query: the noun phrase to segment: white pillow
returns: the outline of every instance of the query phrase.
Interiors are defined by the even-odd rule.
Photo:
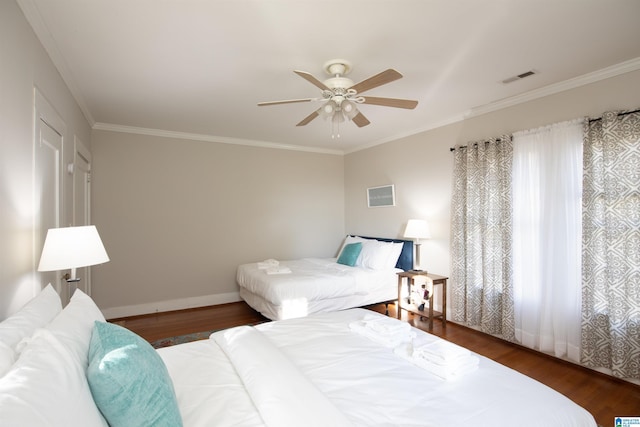
[[[6,365],[17,358],[18,349],[18,345],[23,339],[31,336],[37,328],[45,327],[62,309],[60,297],[49,283],[42,291],[27,303],[18,311],[0,323],[0,361],[0,373],[5,371],[12,365]]]
[[[63,345],[71,351],[77,359],[85,371],[88,366],[88,358],[89,346],[95,321],[106,322],[102,313],[91,298],[79,289],[76,289],[68,305],[53,320],[47,327],[60,341]]]
[[[372,239],[366,239],[356,236],[347,235],[344,240],[343,244],[338,252],[337,257],[339,258],[342,252],[346,246],[348,244],[366,241],[370,241]]]
[[[369,268],[378,270],[381,269],[393,269],[396,265],[403,248],[403,243],[385,242],[374,239],[368,239],[357,236],[347,235],[338,253],[338,259],[346,245],[349,244],[359,242],[363,243],[362,250],[355,265],[361,267]]]
[[[108,426],[93,400],[84,371],[72,355],[51,332],[41,328],[33,336],[22,352],[21,356],[10,371],[0,379],[0,411],[3,427],[44,426]]]
[[[376,270],[386,269],[389,261],[392,247],[389,243],[369,239],[365,239],[362,242],[362,249],[355,265]]]
[[[391,246],[391,250],[389,252],[389,256],[387,260],[386,267],[391,269],[395,267],[401,254],[404,244],[402,243],[388,242]]]

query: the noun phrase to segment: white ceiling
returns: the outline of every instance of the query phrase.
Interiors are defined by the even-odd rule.
[[[640,69],[640,0],[134,0],[17,0],[93,127],[101,129],[125,129],[158,134],[172,134],[199,139],[254,144],[264,143],[330,152],[348,152],[416,133],[478,113],[631,70]],[[415,111],[361,104],[360,110],[372,123],[359,129],[352,123],[344,123],[339,141],[331,138],[331,124],[319,117],[303,128],[294,126],[320,105],[307,103],[257,107],[259,101],[317,97],[320,90],[291,71],[304,70],[324,81],[323,63],[334,58],[347,58],[354,66],[349,78],[357,82],[392,67],[405,77],[365,93],[374,96],[414,99],[420,101]],[[507,85],[501,80],[534,69],[538,74]]]

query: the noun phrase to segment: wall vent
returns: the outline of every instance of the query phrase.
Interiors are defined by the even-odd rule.
[[[502,81],[503,84],[507,84],[516,81],[530,76],[536,74],[536,72],[532,70],[530,70],[515,76],[511,77],[510,77]]]

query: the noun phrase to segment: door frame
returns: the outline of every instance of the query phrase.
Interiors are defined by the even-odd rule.
[[[47,126],[60,136],[60,143],[56,177],[56,192],[55,199],[56,207],[53,218],[49,218],[55,227],[59,227],[64,216],[64,185],[63,168],[66,125],[59,114],[42,94],[37,87],[34,87],[34,114],[32,152],[32,201],[33,205],[32,240],[32,259],[34,278],[34,295],[41,291],[47,283],[42,283],[42,275],[38,274],[37,268],[47,230],[41,230],[44,212],[35,210],[39,206],[38,181],[41,177],[37,169],[38,161],[37,157],[40,144],[41,126]],[[63,297],[62,278],[61,272],[55,272],[55,283],[51,283],[58,293]]]
[[[79,226],[91,225],[91,178],[92,158],[90,150],[84,145],[77,135],[74,135],[74,149],[73,162],[68,165],[67,171],[72,177],[72,225]],[[90,296],[92,290],[91,271],[91,267],[83,267],[78,269],[77,273],[83,280],[79,283],[85,293]],[[79,201],[76,193],[81,189],[77,189],[77,182],[78,174],[83,171],[80,167],[80,161],[84,162],[87,166],[86,175],[85,192],[83,196],[83,207],[78,206]],[[83,212],[82,218],[78,217],[77,213],[80,208]]]

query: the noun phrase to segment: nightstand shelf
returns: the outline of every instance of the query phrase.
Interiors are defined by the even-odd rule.
[[[398,303],[397,316],[400,320],[402,310],[424,317],[429,317],[429,328],[433,329],[433,318],[440,318],[444,327],[446,324],[446,305],[447,281],[448,277],[427,273],[423,271],[414,271],[413,270],[398,273]],[[404,300],[402,296],[402,287],[404,279],[406,278],[407,287],[409,295],[414,279],[419,276],[426,276],[433,281],[434,289],[436,285],[442,285],[442,292],[441,296],[442,302],[442,312],[434,311],[433,306],[433,295],[430,295],[429,300],[428,309],[424,310],[419,310],[417,306]]]

